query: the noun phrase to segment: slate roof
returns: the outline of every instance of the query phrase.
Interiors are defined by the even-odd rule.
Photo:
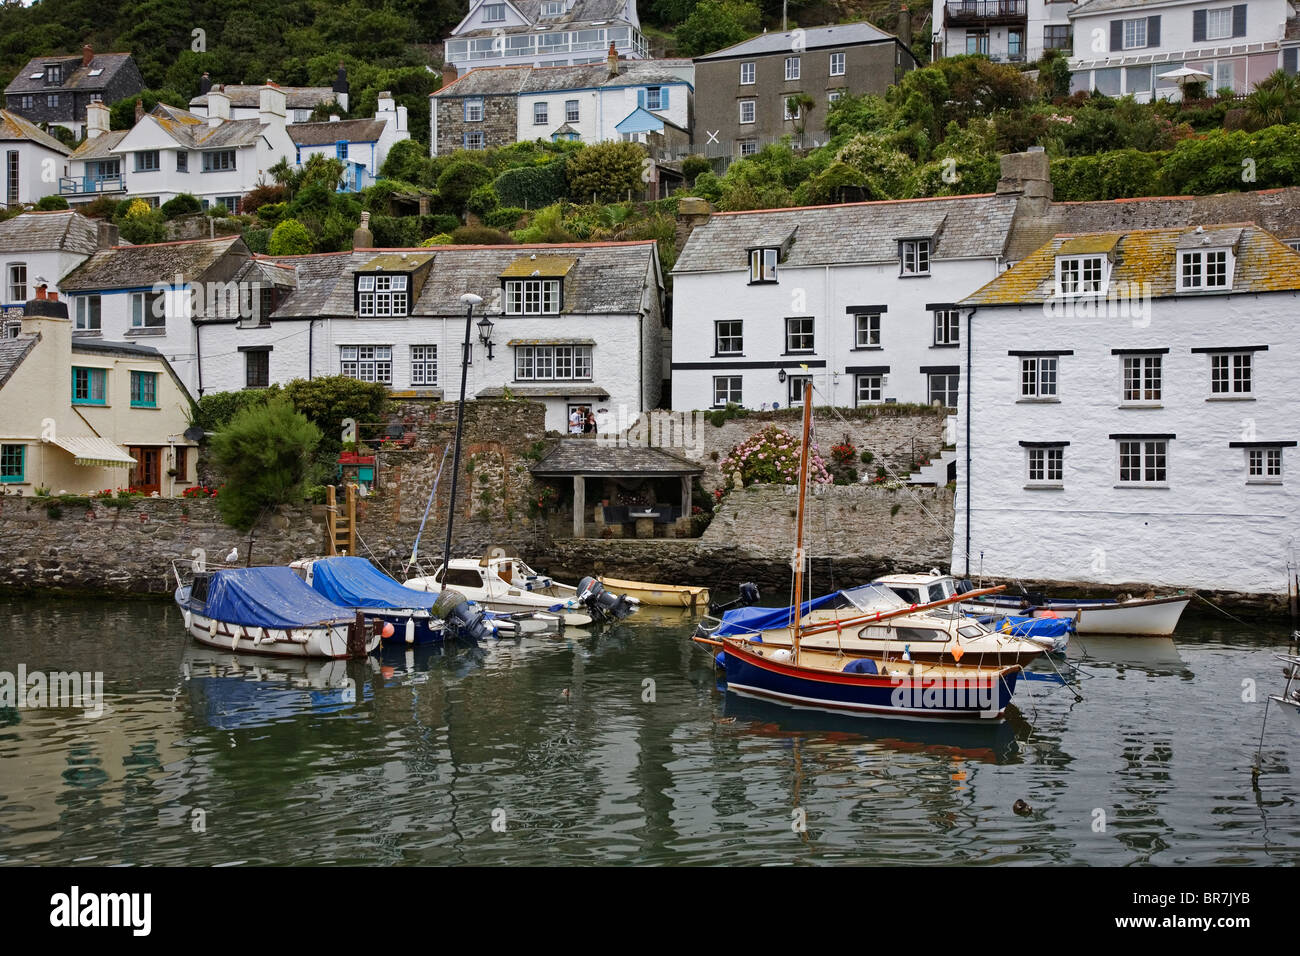
[[[0,110],[0,141],[27,140],[65,155],[71,155],[72,150],[61,142],[18,114],[5,110]]]
[[[1300,239],[1300,187],[1191,197],[1162,197],[1086,202],[1053,203],[1045,215],[1033,218],[1020,216],[1014,224],[1005,254],[1010,261],[1020,261],[1058,234],[1169,228],[1228,223],[1252,222],[1284,240]]]
[[[282,87],[278,88],[286,95],[286,109],[312,109],[323,103],[336,104],[336,95],[331,87]],[[260,104],[260,92],[264,85],[236,85],[228,84],[223,86],[222,91],[229,97],[231,108],[258,108]],[[208,98],[206,94],[192,98],[188,103],[191,108],[207,108]]]
[[[1232,288],[1198,293],[1177,290],[1177,254],[1196,231],[1187,228],[1128,231],[1119,236],[1109,280],[1111,289],[1140,288],[1145,296],[1148,283],[1152,298],[1248,294],[1279,291],[1300,291],[1300,254],[1255,225],[1243,225],[1235,229],[1208,230],[1212,241],[1228,242],[1239,235]],[[965,306],[979,306],[1041,303],[1055,298],[1055,258],[1061,246],[1079,237],[1059,236],[961,302]]]
[[[3,387],[16,369],[35,346],[40,339],[40,335],[32,335],[0,340],[0,387]]]
[[[354,143],[377,142],[385,129],[386,124],[383,120],[367,119],[359,119],[334,122],[301,123],[287,125],[286,130],[296,146],[309,146],[332,145],[340,141]]]
[[[803,49],[807,50],[897,39],[867,22],[859,22],[806,29],[802,31]],[[794,48],[794,31],[767,33],[732,46],[695,58],[695,62],[730,59],[734,57],[784,53],[790,53]]]
[[[486,314],[502,315],[500,275],[516,261],[534,254],[548,258],[562,254],[577,260],[564,279],[562,315],[578,313],[627,313],[639,310],[645,285],[657,253],[654,240],[627,242],[486,246],[452,245],[403,250],[357,250],[347,253],[269,259],[296,268],[297,288],[271,317],[355,316],[353,275],[379,254],[433,255],[433,262],[411,311],[411,315],[440,316],[464,316],[460,295],[471,291],[484,297]]]
[[[79,161],[109,158],[114,155],[113,151],[127,135],[131,130],[102,132],[98,137],[85,139],[72,153],[71,158]]]
[[[263,126],[258,119],[226,120],[215,126],[209,125],[207,118],[164,104],[158,104],[148,115],[169,135],[180,145],[189,149],[238,148],[255,144]]]
[[[98,223],[72,210],[47,212],[27,212],[0,223],[0,252],[31,252],[57,250],[92,255],[98,250]]]
[[[1016,195],[981,195],[914,200],[899,200],[716,214],[692,232],[672,272],[748,271],[748,250],[756,246],[779,245],[793,233],[794,239],[780,267],[897,261],[899,238],[936,236],[931,259],[1003,256],[1017,201]]]
[[[626,17],[624,0],[576,0],[562,15],[541,18],[541,0],[509,0],[510,4],[529,21],[529,25],[519,26],[493,25],[505,33],[530,32],[537,24],[554,25],[558,28],[571,29],[579,25],[603,21],[630,22]],[[486,27],[451,34],[455,38],[490,35],[492,30]]]
[[[117,73],[131,63],[131,53],[94,53],[89,67],[82,66],[82,55],[78,53],[41,56],[31,58],[5,89],[5,94],[41,93],[58,90],[99,90],[106,89]],[[64,82],[57,86],[45,84],[45,63],[62,63],[65,71]],[[98,76],[89,76],[92,70],[103,70]],[[33,79],[31,74],[42,73],[41,79]]]
[[[545,457],[530,466],[530,471],[537,475],[638,475],[645,476],[668,475],[697,475],[703,472],[702,466],[658,448],[618,445],[591,438],[564,438]]]
[[[64,292],[141,288],[150,288],[158,282],[170,283],[178,273],[187,280],[200,277],[232,247],[245,248],[239,235],[218,238],[131,246],[116,246],[98,252],[69,273],[59,284]]]
[[[607,63],[573,66],[534,67],[530,66],[481,67],[470,70],[431,96],[449,98],[470,96],[529,94],[593,88],[618,88],[632,86],[678,84],[692,85],[673,69],[686,69],[692,61],[684,59],[619,61],[619,75],[610,78]]]

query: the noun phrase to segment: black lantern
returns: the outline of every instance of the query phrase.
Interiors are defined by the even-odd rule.
[[[784,369],[780,369],[778,373],[778,381],[783,385],[787,380],[787,374]]]
[[[491,340],[491,336],[495,325],[484,315],[476,324],[478,331],[480,341],[488,350],[487,357],[490,361],[493,357],[492,351],[494,344]]]

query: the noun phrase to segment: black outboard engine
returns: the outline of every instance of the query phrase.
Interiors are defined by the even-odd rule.
[[[757,584],[753,582],[746,582],[739,585],[738,592],[738,598],[730,602],[721,603],[711,602],[710,607],[710,613],[718,613],[733,609],[757,605],[760,600],[760,593]]]
[[[471,602],[463,595],[456,591],[445,589],[439,593],[431,612],[444,622],[444,627],[450,635],[467,641],[476,642],[496,636],[495,627],[489,622],[480,606]]]
[[[594,618],[601,620],[622,620],[639,608],[639,601],[625,595],[616,595],[606,590],[600,582],[593,577],[587,576],[580,580],[577,591],[577,600],[584,604],[592,613]]]
[[[969,578],[964,578],[957,581],[955,587],[955,592],[959,595],[968,593],[975,589],[973,582],[971,582]]]

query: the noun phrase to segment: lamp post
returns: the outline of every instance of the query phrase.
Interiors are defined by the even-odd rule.
[[[442,590],[446,589],[450,562],[457,486],[467,382],[467,376],[471,343],[472,317],[474,307],[482,303],[482,297],[472,293],[465,293],[459,298],[467,307],[465,334],[462,349],[462,371],[456,430],[454,441],[453,465],[447,523],[447,529],[442,569]]]
[[[492,350],[494,345],[491,338],[494,325],[485,314],[476,324],[478,330],[480,342],[487,348],[487,358],[489,361],[493,359],[493,354]]]

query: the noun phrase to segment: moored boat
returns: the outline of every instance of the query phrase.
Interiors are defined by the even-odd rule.
[[[187,584],[178,569],[174,600],[182,610],[186,630],[202,644],[226,650],[285,657],[344,658],[358,652],[367,653],[379,644],[379,634],[354,634],[355,612],[329,601],[310,588],[287,567],[273,566],[196,571]]]
[[[710,596],[709,588],[702,586],[678,585],[664,585],[633,581],[602,576],[596,578],[605,588],[637,599],[642,605],[703,610],[709,606]]]

